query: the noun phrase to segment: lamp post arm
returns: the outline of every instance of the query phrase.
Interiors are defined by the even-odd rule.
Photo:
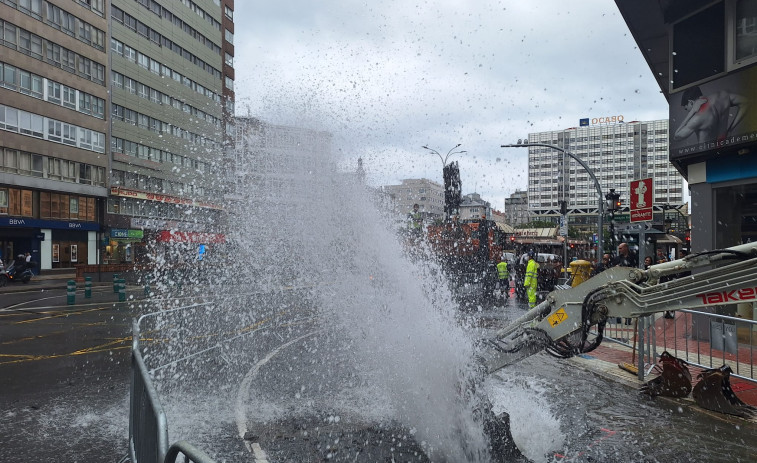
[[[504,148],[509,147],[520,147],[539,146],[554,149],[567,155],[578,162],[586,171],[593,181],[597,190],[599,196],[598,205],[598,229],[597,244],[598,260],[601,260],[604,253],[603,242],[603,231],[604,197],[602,193],[601,187],[595,175],[588,165],[575,155],[564,149],[554,145],[538,143],[528,143],[526,144],[520,144],[500,145]]]

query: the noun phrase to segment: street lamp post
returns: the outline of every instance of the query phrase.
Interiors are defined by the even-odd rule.
[[[466,150],[454,151],[462,145],[459,143],[449,150],[444,157],[437,151],[425,145],[421,147],[439,156],[443,166],[442,172],[443,176],[443,182],[445,190],[445,205],[444,210],[445,216],[445,220],[449,220],[452,215],[458,214],[458,210],[460,202],[460,190],[459,171],[456,164],[450,163],[449,168],[447,162],[452,155],[457,154],[466,153]]]
[[[604,197],[602,193],[601,187],[597,179],[591,169],[579,158],[573,154],[559,147],[553,145],[540,143],[529,143],[527,139],[523,144],[520,139],[517,144],[500,145],[503,148],[507,148],[511,147],[518,148],[533,146],[538,146],[550,148],[561,152],[575,160],[585,169],[593,181],[597,190],[598,196],[598,224],[597,247],[597,257],[600,261],[604,253],[603,244],[603,231]]]
[[[468,152],[464,150],[458,151],[453,151],[462,145],[459,142],[455,147],[451,148],[445,156],[443,156],[437,151],[425,145],[421,147],[435,154],[439,157],[443,164],[443,168],[446,167],[448,159],[451,155],[464,153]]]

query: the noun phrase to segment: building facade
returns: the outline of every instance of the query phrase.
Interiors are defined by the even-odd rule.
[[[106,0],[78,1],[29,0],[22,2],[0,2],[0,26],[2,33],[0,60],[0,253],[6,263],[19,253],[29,252],[42,269],[65,267],[96,260],[98,241],[107,193],[108,151],[108,16]]]
[[[5,262],[15,254],[30,251],[42,270],[105,262],[133,262],[147,241],[206,240],[196,234],[214,232],[223,215],[218,177],[224,147],[232,144],[228,134],[233,116],[233,0],[132,1],[128,0],[28,0],[0,3],[0,25],[3,29],[0,59],[0,150],[0,251]]]
[[[223,223],[223,184],[220,180],[225,149],[229,142],[225,135],[233,104],[233,39],[233,3],[219,0],[184,0],[172,2],[112,0],[110,8],[110,69],[108,82],[111,93],[110,112],[110,188],[104,220],[105,246],[103,256],[104,262],[137,262],[146,251],[146,243],[157,242],[169,247],[176,242],[222,242],[218,225]]]
[[[428,179],[403,179],[399,185],[387,185],[383,187],[383,194],[388,197],[396,214],[400,216],[400,220],[404,220],[413,209],[413,205],[417,203],[426,223],[430,223],[435,220],[443,220],[444,216],[444,186],[438,183]]]
[[[653,201],[655,213],[661,216],[669,207],[682,208],[684,204],[684,179],[669,161],[669,129],[667,120],[623,122],[620,116],[621,122],[595,124],[556,131],[541,132],[529,134],[529,142],[555,145],[575,155],[590,168],[600,185],[603,196],[612,189],[621,196],[621,212],[628,212],[631,180],[653,178]],[[566,200],[569,222],[573,225],[587,230],[596,225],[599,196],[594,181],[583,167],[574,159],[548,147],[529,146],[529,170],[528,209],[536,220],[556,221],[561,214],[561,202]]]
[[[525,224],[531,221],[528,209],[528,192],[523,190],[518,190],[511,194],[509,198],[505,198],[505,207],[503,212],[505,217],[505,222],[514,227],[516,226]]]
[[[480,194],[476,193],[471,193],[462,196],[462,200],[459,209],[459,218],[460,222],[478,221],[484,218],[492,219],[492,211],[491,204],[481,198]]]

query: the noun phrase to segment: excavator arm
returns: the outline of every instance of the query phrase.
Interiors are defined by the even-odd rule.
[[[622,267],[610,268],[575,287],[551,292],[545,300],[484,343],[482,362],[487,372],[491,373],[543,350],[561,359],[588,352],[600,345],[607,320],[615,317],[632,318],[668,311],[757,301],[757,243],[750,243],[725,249],[703,252],[677,260],[652,266],[646,270]],[[596,331],[596,335],[590,336],[590,331]]]

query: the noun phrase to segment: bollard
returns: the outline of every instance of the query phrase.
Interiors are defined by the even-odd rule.
[[[85,286],[84,297],[87,298],[91,298],[92,296],[92,278],[90,277],[85,277]]]
[[[144,292],[144,296],[146,297],[150,297],[151,291],[149,280],[149,276],[145,276]]]
[[[76,282],[73,280],[68,280],[67,285],[67,304],[70,305],[74,305],[75,303],[76,286]]]
[[[119,274],[114,273],[113,276],[113,291],[114,293],[118,293],[118,286]]]
[[[126,301],[126,286],[125,279],[119,279],[118,282],[118,302],[122,302]]]

